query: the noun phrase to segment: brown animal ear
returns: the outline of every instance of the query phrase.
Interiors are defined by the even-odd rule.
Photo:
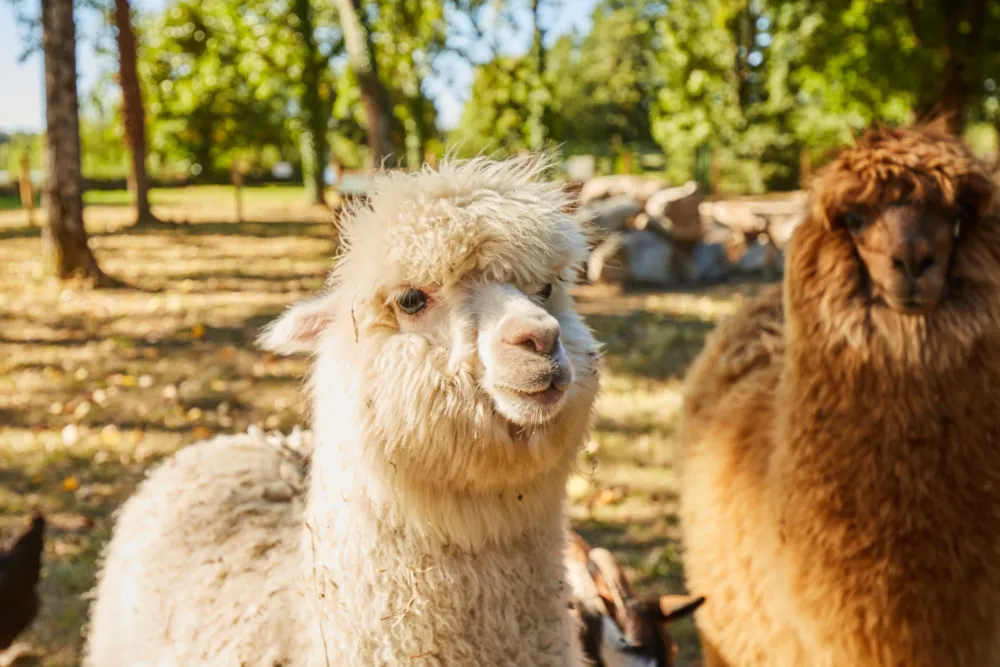
[[[691,616],[706,600],[705,596],[664,595],[659,598],[659,606],[662,622],[666,623],[670,623],[683,618]]]
[[[940,135],[953,136],[954,132],[952,131],[951,122],[954,112],[938,112],[933,116],[928,118],[919,124],[919,128],[927,134],[935,134]]]
[[[986,173],[974,172],[964,176],[960,181],[956,195],[956,202],[959,225],[973,224],[989,210],[993,202],[997,187]]]
[[[841,219],[843,212],[840,195],[842,188],[835,178],[822,178],[818,180],[810,199],[809,208],[810,217],[820,223],[824,229],[831,231],[841,226]]]

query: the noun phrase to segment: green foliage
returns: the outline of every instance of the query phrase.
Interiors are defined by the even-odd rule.
[[[536,146],[538,107],[544,105],[545,137],[549,143],[559,143],[566,155],[585,151],[607,156],[614,152],[613,146],[649,147],[653,142],[650,125],[650,109],[659,83],[650,66],[654,47],[653,20],[662,11],[659,4],[642,0],[606,0],[594,9],[592,30],[586,35],[571,34],[560,37],[546,52],[543,76],[539,79],[535,55],[530,54],[520,57],[500,56],[476,68],[472,88],[461,122],[450,139],[460,142],[467,153],[474,153],[484,148],[512,152]]]
[[[530,114],[529,100],[532,90],[533,67],[527,58],[500,57],[476,68],[473,83],[460,125],[452,137],[464,153],[475,153],[481,150],[492,151],[500,149],[511,153],[528,148],[529,142],[526,130],[526,124]]]
[[[28,152],[32,170],[41,169],[44,150],[44,135],[16,132],[12,134],[0,133],[0,171],[7,170],[8,180],[16,183],[20,169],[21,153]]]
[[[236,155],[272,147],[283,153],[295,142],[295,99],[288,91],[297,85],[303,71],[302,55],[296,44],[295,20],[284,4],[261,0],[237,4],[222,0],[180,0],[143,27],[145,49],[140,54],[139,72],[145,87],[151,117],[150,146],[151,159],[189,172],[196,176],[204,171],[224,171]]]

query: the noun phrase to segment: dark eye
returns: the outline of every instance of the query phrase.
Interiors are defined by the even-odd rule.
[[[855,211],[849,211],[843,215],[843,224],[851,233],[856,233],[862,230],[866,223],[865,218],[859,213]]]
[[[408,289],[397,298],[397,304],[401,310],[407,314],[412,315],[420,312],[426,307],[428,300],[427,294],[421,290],[415,289]]]
[[[551,296],[553,288],[552,282],[544,286],[538,293],[537,291],[537,296],[543,300],[547,300]]]

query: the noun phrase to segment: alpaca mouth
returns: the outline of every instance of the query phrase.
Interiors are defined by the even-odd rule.
[[[522,390],[507,386],[498,386],[497,389],[512,396],[544,406],[550,406],[556,404],[566,393],[567,386],[558,387],[554,380],[546,387],[542,389],[532,391]]]
[[[886,298],[882,299],[883,303],[893,310],[903,315],[914,316],[926,315],[932,311],[937,304],[937,300],[914,295],[910,295],[902,298]]]

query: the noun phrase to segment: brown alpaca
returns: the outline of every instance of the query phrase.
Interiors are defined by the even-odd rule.
[[[770,289],[715,331],[689,374],[682,424],[682,517],[688,590],[708,600],[696,615],[708,667],[977,667],[1000,664],[1000,390],[1000,202],[987,170],[960,141],[930,126],[895,130],[871,130],[820,173],[814,183],[809,214],[791,238],[783,289]]]

